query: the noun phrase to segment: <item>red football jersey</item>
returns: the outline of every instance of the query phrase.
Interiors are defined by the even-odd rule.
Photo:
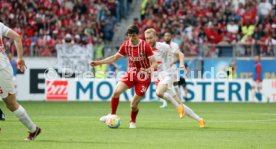
[[[148,58],[154,55],[150,46],[146,41],[142,40],[139,41],[139,44],[133,46],[129,40],[126,40],[121,46],[118,52],[118,54],[122,55],[123,56],[127,56],[128,58],[128,71],[135,70],[139,71],[140,68],[148,68],[150,67],[150,63]]]

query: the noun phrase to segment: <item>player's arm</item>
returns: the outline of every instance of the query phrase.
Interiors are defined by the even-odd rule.
[[[181,70],[185,69],[184,62],[184,55],[178,48],[177,53],[179,58],[180,64],[180,69],[183,69]]]
[[[153,70],[157,69],[158,65],[156,60],[154,56],[150,56],[152,57],[149,57],[149,62],[150,60],[151,65],[150,69]]]
[[[115,62],[124,56],[118,53],[115,54],[115,55],[108,57],[102,60],[96,61],[91,61],[90,64],[91,66],[95,66],[105,64],[110,64]]]
[[[145,69],[141,68],[141,70],[145,71],[150,73],[151,72],[154,70],[156,70],[158,66],[157,62],[154,56],[152,56],[148,57],[148,58],[151,65],[149,68]]]
[[[14,40],[14,42],[17,52],[18,59],[17,60],[17,68],[21,70],[23,72],[25,71],[26,67],[23,57],[23,49],[21,36],[14,31],[13,30],[9,30],[7,34],[6,33],[6,37],[7,37]]]

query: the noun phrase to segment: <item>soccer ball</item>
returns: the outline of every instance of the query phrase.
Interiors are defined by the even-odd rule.
[[[118,128],[120,125],[121,121],[119,116],[117,115],[111,115],[107,117],[106,121],[106,125],[110,128]]]

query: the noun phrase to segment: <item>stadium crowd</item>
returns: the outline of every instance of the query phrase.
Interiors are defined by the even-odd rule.
[[[238,56],[245,56],[252,55],[252,53],[264,56],[275,56],[276,40],[276,0],[184,0],[143,0],[141,4],[141,21],[135,18],[134,23],[144,30],[153,26],[159,33],[160,40],[167,29],[175,33],[174,41],[178,43],[186,56],[196,56],[201,54],[208,57],[214,57],[219,56],[219,54],[223,48],[219,50],[219,47],[234,45],[236,46],[236,52]]]
[[[141,21],[137,18],[133,22],[141,28],[141,32],[150,27],[155,27],[159,34],[160,40],[166,30],[171,30],[175,33],[174,41],[179,44],[182,51],[188,56],[196,56],[200,55],[210,57],[220,56],[223,51],[228,47],[233,48],[237,56],[246,56],[255,54],[265,56],[275,56],[276,48],[276,0],[141,0]],[[59,0],[55,1],[51,0],[12,0],[8,1],[0,1],[0,20],[16,31],[22,36],[25,56],[56,56],[55,45],[59,43],[71,43],[83,45],[89,43],[93,44],[95,50],[97,55],[102,55],[101,52],[112,39],[116,27],[116,23],[120,22],[121,18],[126,18],[128,7],[132,0]],[[7,49],[14,55],[16,55],[16,50],[9,40],[4,40]],[[143,33],[140,37],[143,38]]]
[[[126,18],[128,6],[133,0],[53,0],[10,0],[8,1],[0,1],[0,21],[12,28],[22,36],[25,56],[52,56],[56,55],[55,44],[61,43],[68,42],[66,43],[85,44],[90,43],[97,47],[102,48],[104,44],[109,42],[112,40],[114,31],[116,27],[116,23],[120,22],[121,18]],[[16,55],[16,50],[9,40],[4,40],[7,49],[14,55]]]

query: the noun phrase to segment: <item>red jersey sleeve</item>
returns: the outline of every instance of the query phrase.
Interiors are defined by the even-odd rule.
[[[152,51],[152,49],[148,43],[145,44],[145,49],[146,55],[148,58],[154,55]]]
[[[124,42],[120,47],[119,51],[117,52],[119,55],[126,56],[127,52],[126,54],[126,42]]]

